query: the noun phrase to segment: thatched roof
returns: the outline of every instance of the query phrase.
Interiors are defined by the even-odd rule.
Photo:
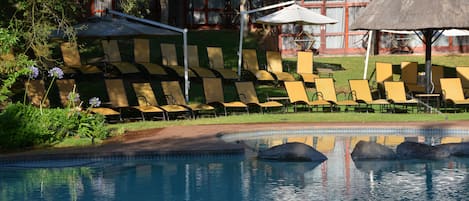
[[[380,30],[384,29],[401,30],[407,30],[436,29],[469,28],[469,0],[373,0],[362,12],[355,20],[355,22],[351,25],[351,29],[360,30]]]

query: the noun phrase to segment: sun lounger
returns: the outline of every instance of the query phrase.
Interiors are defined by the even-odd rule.
[[[377,89],[382,96],[384,96],[385,92],[384,87],[384,82],[387,81],[393,81],[393,77],[392,64],[390,63],[376,62],[375,65],[375,80]]]
[[[216,117],[215,108],[209,105],[201,103],[190,103],[188,104],[184,98],[180,85],[178,81],[162,81],[161,84],[163,91],[164,94],[168,103],[174,105],[179,105],[184,106],[190,109],[192,113],[192,115],[195,119],[201,113],[213,113]]]
[[[331,107],[331,103],[325,100],[321,99],[313,100],[309,100],[306,90],[302,81],[291,81],[289,82],[284,82],[285,87],[289,98],[290,104],[293,104],[295,113],[297,110],[297,106],[302,105],[308,106],[309,110],[311,110],[311,112],[313,107],[314,107],[318,108],[319,106],[326,107]]]
[[[259,68],[259,67],[256,50],[254,49],[244,49],[242,53],[243,63],[243,65],[244,69],[250,72],[256,77],[258,81],[275,81],[274,77],[267,71]]]
[[[272,51],[268,51],[266,52],[267,62],[267,68],[269,72],[273,73],[276,77],[277,80],[282,81],[295,81],[295,77],[291,74],[287,72],[283,72],[283,67],[282,60],[280,52]]]
[[[229,79],[233,80],[235,79],[239,79],[237,72],[236,72],[231,69],[225,68],[225,64],[224,62],[222,48],[220,47],[207,47],[207,52],[209,63],[211,68],[219,73],[225,79]]]
[[[118,44],[117,40],[101,40],[104,52],[106,56],[106,61],[111,65],[117,68],[120,73],[124,75],[131,74],[135,74],[140,73],[140,72],[137,67],[133,64],[129,62],[126,62],[122,61]]]
[[[416,99],[412,98],[407,99],[407,95],[405,90],[404,83],[401,81],[385,81],[384,84],[386,98],[393,106],[393,111],[396,112],[404,111],[407,112],[407,107],[412,107],[417,106],[418,102]],[[398,105],[403,106],[405,110],[399,110],[396,106]]]
[[[242,110],[246,112],[247,113],[249,113],[248,106],[245,104],[239,101],[225,102],[222,83],[220,78],[203,78],[203,83],[205,99],[206,103],[215,107],[220,106],[223,108],[225,116],[228,114],[228,109],[233,109]]]
[[[456,69],[457,77],[461,79],[461,81],[463,89],[465,96],[469,95],[469,66],[457,66]]]
[[[420,85],[417,83],[418,73],[418,63],[416,62],[401,62],[401,76],[400,80],[404,82],[405,86],[410,92],[417,93],[425,93],[425,87],[424,85]]]
[[[62,68],[63,72],[66,74],[71,74],[76,73],[75,69],[79,70],[82,74],[102,74],[103,72],[98,66],[89,64],[83,64],[81,63],[81,59],[79,53],[77,44],[72,43],[68,42],[63,42],[65,43],[61,43],[60,47],[64,64]]]
[[[180,66],[178,63],[177,56],[176,48],[174,44],[161,43],[160,46],[161,49],[162,63],[165,67],[169,68],[176,73],[179,77],[184,78],[185,72],[184,66]],[[196,78],[197,76],[192,70],[188,69],[188,76],[192,78]]]
[[[256,93],[255,88],[252,82],[236,82],[235,84],[239,97],[240,101],[244,103],[249,106],[254,106],[259,107],[262,112],[272,108],[282,108],[284,105],[276,101],[274,101],[260,102]]]
[[[327,101],[331,103],[334,107],[341,106],[346,106],[345,111],[348,111],[348,107],[353,106],[358,106],[358,104],[356,101],[348,99],[347,94],[344,93],[346,99],[342,100],[339,101],[337,98],[337,94],[335,89],[334,82],[332,78],[318,78],[315,80],[316,90],[317,96],[322,98],[322,99]]]
[[[444,103],[445,108],[450,108],[447,106],[460,107],[464,108],[466,109],[466,111],[469,106],[469,99],[465,98],[462,86],[461,79],[459,78],[441,78],[440,80],[442,93],[443,97]]]
[[[204,78],[202,77],[214,78],[216,77],[215,73],[209,69],[208,68],[200,67],[198,51],[198,47],[195,45],[188,45],[188,64],[189,68],[195,72],[198,76]]]
[[[59,94],[61,102],[63,107],[68,107],[74,105],[69,105],[71,102],[76,100],[70,100],[70,98],[76,98],[69,95],[73,92],[77,94],[79,94],[77,89],[76,84],[74,79],[60,79],[55,81],[57,86],[59,90]],[[100,114],[104,116],[105,116],[107,121],[113,121],[117,119],[121,120],[120,112],[117,111],[110,108],[103,107],[97,106],[98,107],[93,107],[89,109],[94,113]],[[82,104],[81,106],[78,99],[76,103],[75,101],[75,107],[83,106]],[[75,97],[78,98],[80,97]]]
[[[167,105],[159,104],[158,103],[153,90],[150,84],[151,83],[133,83],[132,85],[138,100],[139,107],[145,108],[150,107],[157,108],[164,112],[168,120],[170,114],[174,114],[179,116],[188,114],[190,111],[189,109],[180,105],[168,103]]]
[[[26,94],[28,98],[30,103],[35,106],[40,107],[40,106],[43,100],[44,101],[42,107],[49,107],[50,103],[48,97],[45,97],[46,92],[43,80],[27,80],[29,81],[25,82],[25,86]]]
[[[313,52],[309,52],[299,51],[297,53],[297,72],[301,77],[304,83],[314,83],[316,78],[319,78],[319,75],[313,73]]]
[[[134,39],[134,56],[135,62],[143,66],[150,75],[153,75],[162,77],[167,75],[167,73],[164,68],[160,65],[155,63],[151,63],[150,60],[150,44],[148,39]]]
[[[357,103],[361,104],[365,104],[366,108],[366,112],[371,111],[369,110],[373,111],[372,105],[378,105],[380,108],[381,113],[382,112],[384,108],[390,104],[387,100],[383,99],[373,99],[368,80],[349,80],[349,83],[351,94],[353,98]]]

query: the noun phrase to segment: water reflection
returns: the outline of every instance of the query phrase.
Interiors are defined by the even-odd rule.
[[[91,162],[79,167],[41,168],[30,164],[17,164],[13,167],[0,167],[0,200],[178,200],[397,200],[464,200],[469,194],[469,181],[468,176],[469,160],[462,158],[450,158],[438,161],[422,160],[390,161],[362,161],[358,162],[351,160],[350,153],[359,140],[372,141],[394,147],[406,140],[434,143],[444,143],[465,141],[460,137],[434,138],[391,136],[359,136],[349,137],[328,135],[326,136],[277,136],[251,140],[244,142],[254,150],[261,149],[287,142],[300,142],[309,144],[325,154],[329,159],[322,163],[302,163],[259,161],[249,156],[229,157],[204,157],[194,158],[184,157],[158,160],[112,161]]]

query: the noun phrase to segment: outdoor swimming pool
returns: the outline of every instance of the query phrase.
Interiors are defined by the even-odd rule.
[[[421,160],[354,162],[349,155],[359,140],[375,141],[392,147],[405,140],[426,141],[430,143],[462,142],[464,137],[432,137],[426,138],[415,136],[374,136],[358,135],[353,137],[332,135],[304,135],[252,137],[244,142],[248,148],[246,155],[158,157],[143,159],[121,160],[117,159],[93,161],[94,160],[44,161],[7,164],[0,166],[0,200],[172,200],[353,200],[465,200],[469,195],[469,159],[461,158],[452,158],[437,161]],[[254,151],[278,144],[292,141],[307,143],[326,154],[329,159],[322,164],[299,162],[292,163],[282,162],[260,161],[252,158]]]

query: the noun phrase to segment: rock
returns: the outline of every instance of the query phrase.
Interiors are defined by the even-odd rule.
[[[307,162],[312,161],[319,161],[321,162],[327,160],[327,157],[310,146],[302,143],[293,142],[275,146],[268,149],[259,153],[258,158],[262,159],[282,161],[303,161]]]
[[[396,159],[396,155],[393,150],[383,145],[373,142],[359,141],[356,145],[354,149],[351,154],[352,159],[355,160],[361,160],[380,159],[388,160],[391,159]]]
[[[453,143],[437,145],[435,147],[441,150],[441,151],[445,151],[449,153],[450,155],[455,156],[469,156],[469,142],[465,142],[461,143]]]
[[[403,142],[397,146],[396,153],[398,157],[398,158],[405,159],[438,159],[445,158],[451,156],[451,152],[450,152],[448,147],[445,147],[433,146],[421,143],[413,142]]]

